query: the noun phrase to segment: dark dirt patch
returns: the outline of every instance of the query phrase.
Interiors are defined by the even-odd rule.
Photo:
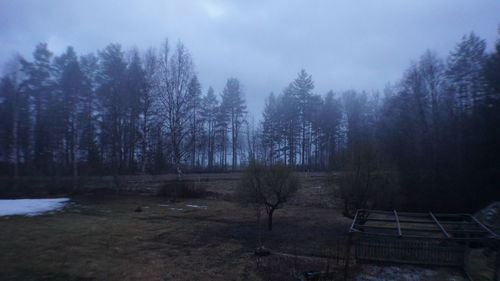
[[[7,275],[2,277],[4,281],[91,281],[96,280],[93,278],[88,278],[68,275],[68,274],[61,272],[36,272],[30,269],[20,268],[15,273]]]
[[[291,219],[283,219],[274,223],[272,231],[268,231],[265,222],[262,225],[262,240],[265,246],[274,250],[292,252],[290,251],[309,252],[314,253],[315,251],[319,254],[325,250],[330,245],[336,243],[340,238],[345,236],[347,225],[326,224],[289,220]],[[247,222],[245,223],[236,223],[228,225],[225,232],[228,238],[237,240],[244,246],[252,249],[258,246],[258,241],[259,229],[256,222],[251,223]]]

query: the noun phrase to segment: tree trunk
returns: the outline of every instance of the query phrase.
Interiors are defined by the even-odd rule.
[[[78,154],[77,148],[77,144],[78,138],[76,129],[77,127],[76,120],[76,116],[73,116],[73,120],[72,145],[72,157],[73,183],[73,187],[74,191],[77,187],[78,183],[78,165],[77,160],[78,162],[77,152]]]
[[[274,210],[275,209],[270,209],[268,212],[268,231],[272,231],[273,216]]]
[[[193,169],[194,171],[196,164],[196,141],[197,127],[196,120],[196,109],[194,109],[195,111],[193,115],[193,121],[192,119],[193,124],[192,133],[192,142],[191,161],[191,169]]]
[[[208,167],[211,172],[213,165],[214,154],[213,141],[213,134],[212,129],[213,131],[212,122],[213,121],[209,121],[208,124]]]
[[[236,152],[237,146],[236,129],[234,123],[236,121],[232,121],[233,124],[231,129],[232,137],[232,170],[234,171],[236,168],[237,160],[237,156]]]
[[[148,114],[147,110],[144,110],[143,113],[144,117],[143,118],[142,133],[141,152],[141,173],[145,175],[146,167],[146,151],[148,132]]]
[[[301,163],[302,169],[305,163],[305,148],[306,142],[305,144],[306,136],[306,126],[305,122],[306,121],[302,122],[302,132],[301,155]]]
[[[262,209],[260,205],[257,205],[256,209],[256,213],[258,229],[258,247],[262,247],[263,246],[262,237],[262,227],[261,223]]]
[[[15,93],[14,106],[13,104],[14,111],[12,127],[13,125],[12,133],[13,145],[13,149],[14,155],[13,155],[14,177],[14,188],[17,190],[19,183],[19,160],[20,156],[19,149],[19,138],[18,140],[19,132],[18,134],[19,126],[18,128],[19,123],[18,119],[19,115],[18,110],[18,102],[19,94],[17,90]]]

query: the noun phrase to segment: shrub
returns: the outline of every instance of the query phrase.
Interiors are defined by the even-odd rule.
[[[200,198],[204,197],[206,193],[205,189],[200,186],[197,186],[194,182],[182,181],[176,180],[178,181],[168,182],[161,186],[157,194],[159,196],[163,197],[167,197],[174,201],[183,198]]]

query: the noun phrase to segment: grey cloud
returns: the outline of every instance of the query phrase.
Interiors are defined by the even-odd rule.
[[[412,59],[416,58],[428,48],[444,56],[450,51],[463,34],[473,31],[487,40],[490,50],[497,37],[497,29],[500,22],[500,2],[493,0],[448,0],[398,1],[394,0],[340,1],[289,1],[285,0],[269,1],[165,1],[161,0],[139,1],[128,0],[112,1],[17,0],[0,2],[0,64],[5,63],[15,51],[29,57],[36,43],[43,41],[48,42],[52,50],[57,53],[61,51],[68,45],[73,45],[80,54],[95,51],[114,41],[123,44],[125,48],[136,46],[144,50],[151,46],[158,47],[167,36],[173,42],[179,39],[185,43],[193,56],[197,71],[204,88],[212,85],[217,92],[221,91],[227,78],[234,76],[242,81],[250,110],[258,115],[269,91],[280,92],[295,76],[300,69],[304,68],[313,75],[317,93],[324,94],[328,89],[343,90],[352,88],[363,90],[382,89],[387,82],[396,81]]]

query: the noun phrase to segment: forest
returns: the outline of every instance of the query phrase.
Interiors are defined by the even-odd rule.
[[[254,116],[247,109],[244,97],[252,94],[243,91],[245,81],[229,77],[223,89],[209,88],[204,94],[189,49],[180,42],[173,46],[167,41],[157,48],[124,50],[120,44],[111,44],[95,53],[80,55],[70,46],[62,54],[54,54],[44,42],[36,46],[31,59],[17,55],[6,66],[0,85],[0,173],[13,180],[31,176],[54,177],[81,177],[95,175],[119,175],[238,171],[254,161],[266,164],[283,163],[299,171],[322,171],[341,173],[341,190],[346,212],[365,207],[455,211],[476,210],[500,195],[500,40],[492,52],[488,51],[485,41],[472,32],[463,36],[445,58],[430,50],[424,51],[419,58],[411,62],[400,78],[379,91],[366,92],[357,90],[316,92],[313,77],[303,69],[278,93],[270,93],[261,114]]]

